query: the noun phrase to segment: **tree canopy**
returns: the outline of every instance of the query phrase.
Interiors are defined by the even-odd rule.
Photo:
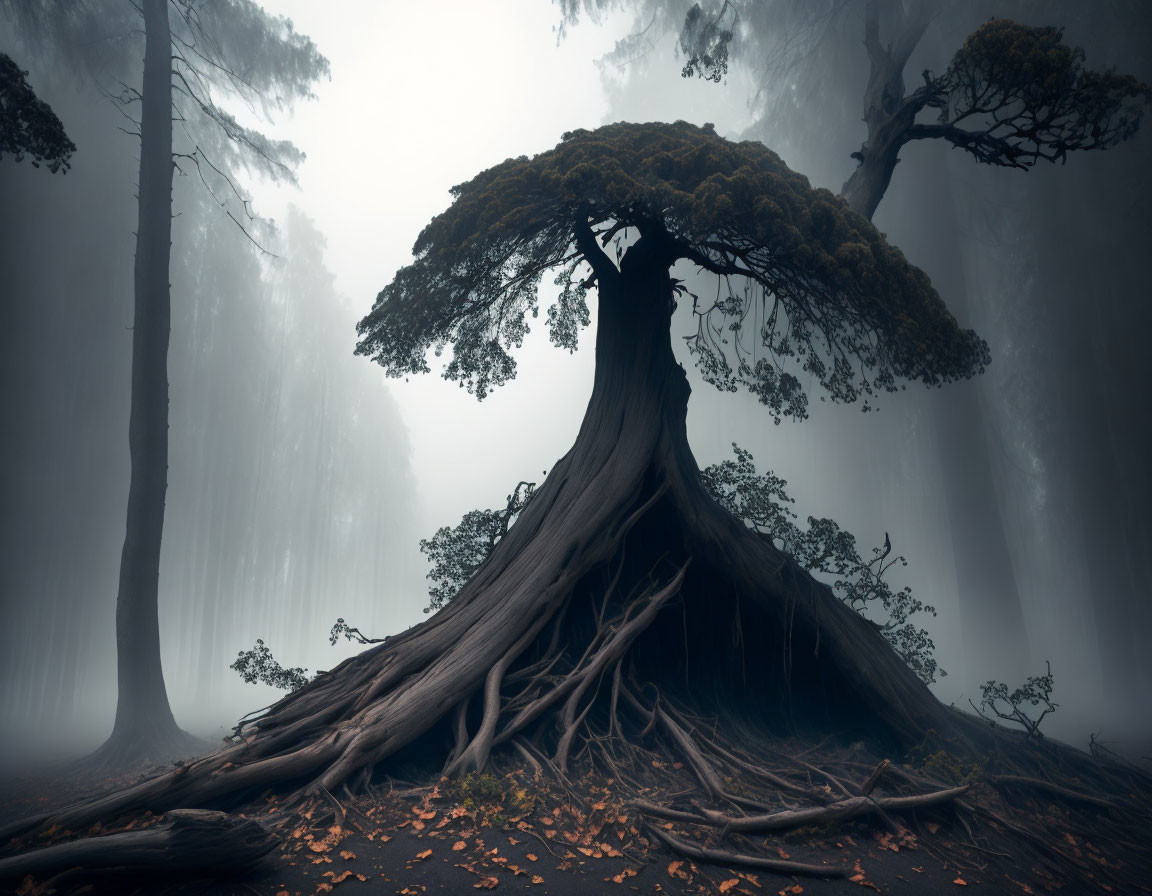
[[[925,85],[910,98],[940,110],[938,123],[917,124],[909,131],[909,139],[940,137],[970,153],[983,163],[1016,168],[1029,168],[1039,160],[1064,161],[1069,151],[1110,148],[1136,134],[1150,88],[1130,75],[1085,69],[1083,49],[1062,43],[1063,28],[1026,26],[1006,19],[993,19],[981,26],[967,38],[941,77],[924,72]]]
[[[429,371],[426,352],[453,346],[444,374],[480,396],[516,375],[511,350],[519,347],[537,310],[541,275],[555,268],[561,293],[547,314],[552,341],[572,351],[580,328],[588,323],[587,288],[619,272],[599,247],[615,240],[618,261],[627,251],[624,241],[633,231],[654,249],[654,261],[665,271],[682,258],[717,276],[717,297],[709,302],[691,296],[699,327],[686,340],[706,380],[727,391],[745,385],[776,413],[804,417],[808,400],[798,377],[781,366],[790,357],[837,401],[852,401],[879,388],[893,390],[897,379],[918,380],[931,385],[973,375],[988,361],[987,347],[973,332],[961,330],[926,278],[866,220],[827,190],[814,189],[762,143],[722,140],[711,127],[681,123],[616,124],[569,132],[558,146],[537,156],[511,159],[452,189],[455,202],[422,231],[414,247],[415,262],[400,270],[359,326],[358,354],[371,356],[393,376]]]
[[[38,97],[27,82],[26,73],[6,54],[0,52],[0,159],[10,153],[18,163],[27,155],[31,155],[33,168],[45,162],[52,174],[62,170],[66,173],[70,165],[69,160],[76,147],[68,137],[62,124],[49,105]]]
[[[942,74],[924,70],[922,85],[901,101],[913,115],[926,107],[939,110],[937,121],[912,124],[904,130],[901,141],[942,138],[986,164],[1025,169],[1041,160],[1064,161],[1069,151],[1111,148],[1136,134],[1151,89],[1131,75],[1086,69],[1084,49],[1063,43],[1063,28],[1030,26],[1002,18],[989,20],[969,35]],[[719,81],[727,74],[730,56],[741,32],[773,31],[763,23],[764,7],[726,1],[704,9],[698,2],[686,13],[678,42],[686,59],[682,75]],[[906,15],[913,39],[897,50],[906,59],[930,18],[924,11]],[[800,23],[810,28],[827,19],[828,11],[804,3],[812,21]],[[879,45],[879,34],[868,33],[869,52],[892,53]],[[755,25],[741,30],[741,22],[750,15]],[[788,10],[775,10],[779,18]]]

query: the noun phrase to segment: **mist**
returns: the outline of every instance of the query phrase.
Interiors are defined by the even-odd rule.
[[[240,717],[277,699],[275,689],[243,683],[228,664],[262,638],[285,665],[328,670],[358,646],[327,639],[337,617],[378,638],[425,620],[427,564],[417,542],[477,507],[499,507],[518,480],[538,481],[573,442],[591,389],[596,311],[575,355],[552,347],[540,322],[518,355],[518,377],[482,402],[434,373],[394,380],[354,352],[356,324],[401,265],[424,224],[448,205],[450,187],[509,157],[545,151],[567,131],[620,120],[712,122],[723,137],[762,140],[815,185],[839,191],[865,132],[859,116],[868,63],[860,47],[860,16],[849,9],[831,23],[805,63],[766,86],[755,61],[737,58],[723,84],[681,77],[674,30],[651,29],[641,52],[622,62],[608,54],[648,19],[630,7],[571,22],[560,39],[561,9],[545,2],[321,5],[299,1],[263,4],[313,38],[332,63],[331,79],[273,128],[308,153],[294,188],[247,176],[254,209],[275,223],[256,247],[192,176],[177,178],[174,200],[169,478],[160,583],[161,655],[176,721],[202,737],[224,737]],[[800,516],[833,517],[868,549],[889,537],[909,563],[890,575],[938,610],[924,624],[948,673],[932,690],[963,708],[989,678],[1015,686],[1051,663],[1059,707],[1044,731],[1079,746],[1093,733],[1134,757],[1152,746],[1149,576],[1152,431],[1146,342],[1152,326],[1145,258],[1152,239],[1149,123],[1133,139],[1106,153],[1085,153],[1027,172],[990,168],[930,140],[909,144],[874,222],[931,280],[961,322],[988,340],[993,364],[974,382],[880,395],[873,411],[813,401],[809,421],[776,423],[752,396],[721,393],[702,381],[674,338],[692,387],[688,436],[700,467],[728,458],[734,441],[787,482]],[[59,75],[59,59],[0,33],[78,147],[66,177],[0,159],[0,352],[4,365],[0,478],[0,762],[12,769],[34,758],[81,756],[109,735],[116,703],[115,598],[130,468],[127,449],[138,148],[114,105],[93,85]],[[1142,4],[1005,3],[943,4],[907,69],[943,68],[966,34],[994,13],[1064,27],[1066,41],[1086,48],[1088,63],[1152,80],[1152,11]],[[1001,594],[1015,592],[1022,629],[1012,632]],[[686,264],[674,272],[696,291],[711,288]],[[686,306],[672,325],[678,336],[692,331]]]

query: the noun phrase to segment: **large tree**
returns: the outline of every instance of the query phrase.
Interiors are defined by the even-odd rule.
[[[225,212],[250,239],[256,220],[235,179],[237,165],[250,166],[275,179],[291,179],[302,154],[289,142],[276,141],[238,123],[220,101],[237,96],[265,114],[310,94],[311,84],[327,72],[327,62],[309,39],[295,32],[289,19],[270,16],[250,0],[205,4],[189,0],[143,0],[137,11],[143,25],[144,57],[139,89],[130,87],[138,46],[132,39],[141,24],[133,8],[90,0],[59,9],[55,3],[12,0],[5,6],[28,37],[57,44],[72,54],[73,43],[89,49],[71,57],[85,74],[119,65],[119,90],[104,89],[136,129],[140,142],[129,443],[131,474],[116,610],[118,702],[112,735],[92,758],[100,765],[115,766],[160,760],[198,750],[201,744],[177,727],[169,703],[161,664],[158,612],[159,573],[168,471],[168,355],[171,312],[172,182],[175,171],[195,172]],[[180,136],[174,145],[174,124],[179,122]]]
[[[933,386],[975,374],[988,359],[982,340],[959,328],[926,279],[861,216],[826,191],[814,190],[760,143],[729,143],[707,128],[682,124],[614,125],[570,134],[553,151],[507,161],[454,189],[455,203],[420,234],[414,263],[400,271],[361,325],[359,349],[397,376],[428,370],[427,349],[452,349],[446,372],[480,397],[515,374],[514,350],[537,311],[537,287],[544,272],[557,272],[564,287],[548,315],[553,342],[571,349],[588,318],[587,291],[595,284],[598,310],[595,381],[579,436],[509,532],[453,602],[426,622],[318,677],[242,728],[237,743],[194,766],[118,797],[114,806],[189,804],[291,778],[310,778],[329,790],[352,780],[422,735],[444,729],[452,770],[484,768],[492,750],[533,726],[569,745],[599,677],[616,669],[710,703],[714,686],[726,685],[771,726],[853,724],[896,742],[960,732],[968,723],[937,701],[877,631],[785,555],[710,499],[685,436],[688,382],[672,351],[670,324],[679,286],[669,270],[682,259],[716,276],[721,291],[715,302],[693,299],[700,327],[687,341],[705,375],[721,389],[747,385],[773,413],[803,416],[807,397],[796,374],[802,370],[832,398],[849,402],[913,379]],[[576,608],[588,600],[601,609],[591,629]],[[746,633],[738,651],[728,649],[735,631]],[[223,778],[210,772],[226,762],[235,767]]]
[[[512,355],[538,310],[538,285],[544,273],[556,273],[562,289],[547,315],[554,343],[571,348],[590,316],[586,298],[594,285],[598,304],[594,386],[576,442],[457,596],[430,619],[313,678],[258,717],[240,724],[230,746],[130,787],[0,829],[0,838],[29,835],[55,825],[73,830],[126,812],[235,804],[269,788],[297,789],[327,802],[341,824],[345,811],[332,792],[367,784],[378,766],[418,757],[456,776],[488,767],[496,750],[516,749],[534,767],[563,775],[584,754],[615,770],[652,731],[690,769],[701,799],[765,809],[765,801],[729,792],[725,776],[816,801],[812,810],[737,818],[704,807],[688,812],[651,804],[637,791],[632,811],[724,829],[748,830],[943,803],[967,793],[968,784],[874,803],[868,796],[886,762],[858,795],[842,800],[767,770],[748,734],[845,731],[884,749],[941,744],[970,758],[998,744],[1009,768],[1032,768],[1056,755],[1094,783],[1108,778],[1083,758],[1043,741],[1031,750],[937,701],[880,632],[761,534],[709,498],[687,441],[685,417],[691,388],[672,350],[670,326],[677,300],[689,298],[671,270],[680,261],[713,275],[719,291],[712,302],[692,297],[700,328],[687,341],[706,377],[721,388],[749,387],[774,414],[803,415],[807,399],[794,367],[835,400],[854,401],[912,380],[935,386],[974,375],[988,359],[983,341],[958,326],[925,277],[868,222],[827,191],[814,190],[759,142],[729,143],[707,128],[681,124],[615,124],[569,134],[556,148],[532,158],[511,159],[454,188],[455,202],[419,235],[413,264],[399,271],[360,326],[360,350],[397,377],[429,370],[428,349],[453,352],[444,372],[481,397],[516,374]],[[760,856],[760,867],[839,874],[826,866],[799,866]],[[5,863],[0,873],[43,868],[34,854]],[[651,837],[699,858],[707,855],[652,827]],[[694,710],[716,718],[699,727]]]

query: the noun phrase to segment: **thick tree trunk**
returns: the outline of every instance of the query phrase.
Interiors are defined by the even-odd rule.
[[[168,440],[168,395],[167,364],[170,324],[169,264],[171,241],[171,200],[172,162],[170,33],[166,0],[142,0],[146,40],[142,96],[138,231],[135,265],[135,301],[129,445],[132,460],[125,540],[122,553],[116,615],[118,703],[113,734],[93,758],[109,766],[164,760],[192,746],[190,738],[176,726],[166,693],[161,662],[158,620],[158,581],[167,478]]]

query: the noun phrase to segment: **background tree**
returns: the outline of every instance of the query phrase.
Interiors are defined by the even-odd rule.
[[[243,163],[275,179],[291,179],[302,154],[290,143],[272,140],[242,125],[218,102],[219,95],[239,97],[267,113],[309,94],[310,85],[327,71],[327,62],[307,38],[295,33],[289,20],[270,16],[249,0],[205,5],[186,0],[144,0],[140,7],[145,45],[141,87],[138,91],[121,80],[116,96],[140,137],[139,213],[135,270],[131,417],[128,436],[132,468],[117,604],[118,701],[113,734],[92,758],[96,763],[113,766],[158,760],[194,750],[200,745],[176,727],[167,696],[160,657],[158,586],[168,467],[168,350],[171,312],[170,271],[173,172],[183,164],[195,171],[225,212],[248,235],[256,220],[231,171]],[[116,46],[88,37],[93,56],[77,62],[107,64],[109,55],[122,63],[130,58],[128,14],[114,6],[107,12],[98,2],[76,4],[63,11],[48,3],[10,2],[9,11],[26,32],[65,44],[92,27],[96,35],[115,36]],[[174,152],[174,117],[187,144]],[[138,103],[139,121],[131,114]],[[173,29],[170,11],[177,13]]]
[[[65,132],[62,124],[49,105],[38,98],[26,80],[27,74],[6,53],[0,53],[0,159],[10,153],[16,162],[31,154],[33,167],[39,167],[41,161],[45,162],[52,173],[69,170],[69,159],[76,148]]]

